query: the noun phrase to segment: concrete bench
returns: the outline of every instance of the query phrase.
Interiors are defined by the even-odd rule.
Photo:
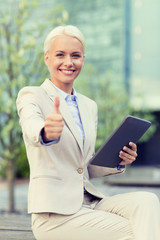
[[[31,216],[27,215],[15,214],[2,214],[4,215],[0,215],[0,240],[35,240],[31,228]]]

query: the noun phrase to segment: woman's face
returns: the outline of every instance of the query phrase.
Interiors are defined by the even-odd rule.
[[[48,67],[49,70],[51,75],[51,81],[59,88],[68,93],[71,93],[72,88],[74,80],[79,74],[83,65],[84,60],[83,47],[81,42],[76,38],[69,36],[65,35],[61,35],[56,37],[53,41],[49,50],[45,55],[45,62]]]

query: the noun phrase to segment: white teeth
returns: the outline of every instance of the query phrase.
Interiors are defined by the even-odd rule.
[[[72,73],[74,71],[72,70],[62,70],[63,72],[68,73]]]

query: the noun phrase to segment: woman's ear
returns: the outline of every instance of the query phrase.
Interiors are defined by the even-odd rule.
[[[48,66],[48,63],[49,55],[47,51],[44,55],[44,61],[47,66]]]
[[[84,64],[85,58],[85,54],[83,57],[83,66]]]

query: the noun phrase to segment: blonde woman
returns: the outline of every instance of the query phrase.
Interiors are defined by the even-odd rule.
[[[52,30],[47,37],[44,44],[44,61],[50,72],[50,78],[45,80],[40,87],[25,87],[19,92],[17,100],[17,106],[29,163],[30,167],[30,178],[28,204],[28,212],[32,214],[32,226],[33,232],[37,240],[129,240],[160,240],[160,211],[159,202],[156,196],[152,193],[142,192],[123,194],[110,197],[106,197],[90,182],[90,178],[120,173],[124,171],[125,165],[130,164],[136,159],[137,153],[137,149],[136,144],[130,142],[130,148],[125,147],[120,151],[119,155],[122,160],[120,167],[114,169],[95,166],[89,164],[90,160],[94,153],[96,139],[97,123],[97,106],[95,102],[88,98],[78,93],[73,87],[74,81],[80,73],[84,62],[85,54],[85,43],[83,35],[77,27],[73,26],[59,26]]]

